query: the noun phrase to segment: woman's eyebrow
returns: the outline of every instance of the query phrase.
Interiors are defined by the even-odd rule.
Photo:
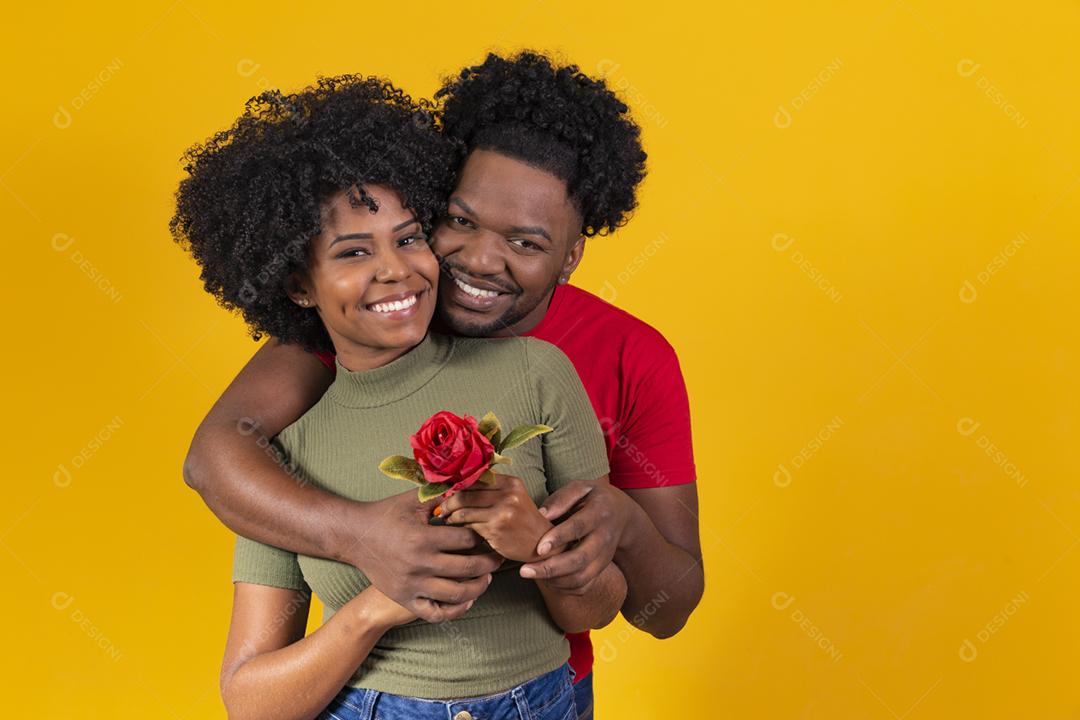
[[[331,247],[337,243],[349,240],[362,239],[372,239],[373,235],[370,233],[351,233],[338,236],[330,243],[329,247]]]
[[[339,242],[350,240],[363,239],[373,239],[372,233],[349,233],[337,236],[330,244],[330,247]],[[414,224],[418,224],[418,220],[412,218],[399,224],[391,229],[391,232],[397,232],[404,228]]]

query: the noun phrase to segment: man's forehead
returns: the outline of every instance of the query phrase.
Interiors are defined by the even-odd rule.
[[[557,220],[573,209],[567,196],[565,183],[551,174],[520,161],[487,151],[474,151],[463,170],[451,198],[451,204],[478,216],[515,222],[545,220],[549,222]]]

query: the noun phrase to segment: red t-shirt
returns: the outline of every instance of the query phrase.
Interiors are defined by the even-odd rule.
[[[609,456],[611,484],[622,489],[654,488],[695,482],[688,396],[675,351],[659,332],[639,319],[584,290],[567,284],[557,286],[548,310],[541,322],[527,335],[552,343],[562,350],[575,366],[603,429]],[[568,635],[571,648],[570,662],[578,680],[590,672],[594,658],[588,632]],[[332,371],[335,367],[333,355],[319,354],[320,358]]]

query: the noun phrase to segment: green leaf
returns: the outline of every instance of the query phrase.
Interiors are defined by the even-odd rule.
[[[421,486],[418,491],[418,498],[421,503],[426,502],[441,495],[451,488],[449,483],[442,483],[426,483]]]
[[[498,449],[501,438],[501,424],[493,411],[489,411],[478,423],[478,428],[481,433],[490,440],[495,448]]]
[[[484,471],[484,473],[480,476],[476,482],[476,484],[481,485],[492,485],[495,481],[494,474],[495,476],[494,470],[490,469]]]
[[[491,462],[493,465],[501,463],[506,464],[512,464],[512,458],[502,455],[498,452],[494,452],[493,457]]]
[[[405,480],[419,484],[423,484],[427,482],[420,466],[414,459],[399,455],[394,455],[388,457],[381,461],[378,467],[385,475],[397,479]]]
[[[528,425],[516,428],[508,434],[499,451],[503,452],[518,446],[535,437],[553,430],[551,427],[544,425]]]

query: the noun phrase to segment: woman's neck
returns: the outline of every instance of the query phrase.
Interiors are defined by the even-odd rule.
[[[420,343],[410,348],[378,353],[362,353],[358,362],[338,354],[336,378],[328,393],[334,400],[348,407],[374,407],[393,402],[418,390],[438,374],[451,357],[455,343],[452,338],[429,332]]]
[[[347,342],[334,342],[338,362],[349,371],[356,372],[368,371],[385,366],[409,352],[415,345],[402,348],[378,348]]]

